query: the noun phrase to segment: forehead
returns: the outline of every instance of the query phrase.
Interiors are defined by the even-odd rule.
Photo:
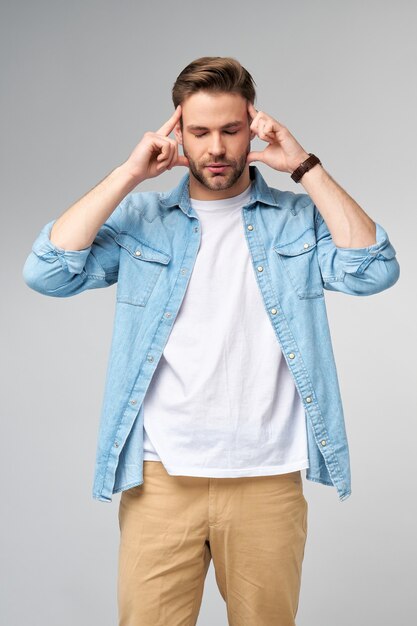
[[[239,94],[217,93],[212,93],[201,91],[188,97],[182,104],[182,111],[183,121],[187,129],[192,126],[216,127],[221,127],[229,125],[233,122],[245,122],[247,119],[247,101]]]

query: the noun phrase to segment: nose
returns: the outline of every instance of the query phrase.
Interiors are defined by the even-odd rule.
[[[221,155],[225,153],[225,148],[222,142],[220,135],[215,134],[212,139],[209,149],[209,153],[214,156],[219,155]]]

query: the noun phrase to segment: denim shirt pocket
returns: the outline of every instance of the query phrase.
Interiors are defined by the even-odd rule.
[[[301,236],[291,242],[283,243],[277,243],[273,247],[285,269],[296,293],[300,299],[324,297],[323,282],[318,260],[316,236],[314,228],[308,228]]]
[[[149,244],[137,237],[125,231],[121,231],[116,235],[115,240],[121,247],[120,252],[119,275],[116,298],[117,302],[129,304],[142,307],[146,305],[155,287],[163,269],[171,261],[171,255]]]

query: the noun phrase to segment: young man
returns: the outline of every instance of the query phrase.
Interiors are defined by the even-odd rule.
[[[348,443],[325,306],[324,288],[356,296],[375,294],[392,286],[399,278],[399,265],[388,236],[328,174],[317,157],[306,152],[285,126],[270,115],[254,108],[255,92],[251,75],[233,58],[205,57],[193,61],[180,73],[173,87],[174,115],[156,132],[147,132],[127,160],[84,197],[41,230],[22,271],[27,285],[43,294],[62,298],[117,283],[114,330],[99,432],[93,497],[108,502],[121,490],[119,520],[121,535],[118,588],[119,626],[195,624],[200,608],[205,576],[212,557],[219,589],[226,602],[230,625],[295,625],[307,528],[307,503],[304,497],[301,469],[309,480],[335,487],[342,502],[351,492]],[[138,184],[178,165],[189,169],[175,188],[168,192],[132,192]],[[252,161],[260,161],[300,182],[307,192],[298,194],[269,187]],[[268,144],[262,152],[251,152],[250,142],[256,135]]]

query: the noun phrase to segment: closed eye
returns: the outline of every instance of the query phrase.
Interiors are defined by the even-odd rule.
[[[237,134],[238,131],[223,131],[227,134],[232,135]],[[205,132],[198,135],[193,135],[197,138],[201,137],[207,134],[206,132]]]

